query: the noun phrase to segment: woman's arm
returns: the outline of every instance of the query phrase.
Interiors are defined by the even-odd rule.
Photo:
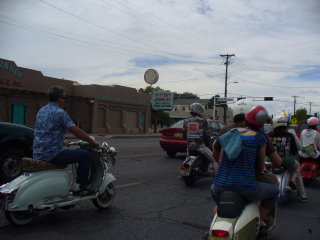
[[[258,160],[257,169],[260,173],[261,171],[261,170],[265,169],[265,165],[266,149],[266,145],[263,145],[263,146],[259,148],[258,153]]]

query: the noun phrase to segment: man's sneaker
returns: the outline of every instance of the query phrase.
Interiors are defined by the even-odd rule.
[[[76,191],[75,191],[72,193],[76,196],[81,197],[91,196],[95,194],[95,191],[86,189],[84,186],[80,186],[80,189]]]
[[[306,197],[301,197],[301,201],[306,202],[308,202],[310,200]]]

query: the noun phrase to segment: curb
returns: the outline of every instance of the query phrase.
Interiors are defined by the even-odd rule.
[[[115,138],[147,138],[156,137],[160,137],[160,133],[157,133],[153,134],[144,134],[134,135],[126,134],[113,135],[95,134],[87,134],[90,136],[96,137],[100,137],[108,139]],[[65,138],[69,139],[70,138],[78,138],[71,134],[67,134],[66,133]]]

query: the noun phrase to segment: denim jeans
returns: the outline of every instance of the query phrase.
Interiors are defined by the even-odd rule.
[[[243,197],[249,201],[254,201],[261,200],[261,207],[271,210],[275,208],[279,192],[278,186],[262,182],[257,182],[257,185],[255,189],[251,190],[237,190]],[[220,198],[223,191],[228,190],[233,191],[237,191],[230,189],[226,188],[213,184],[211,185],[210,191],[217,205],[219,202]]]
[[[55,157],[51,160],[50,159],[50,163],[56,164],[59,165],[65,165],[73,163],[78,163],[77,172],[77,176],[76,183],[81,184],[87,184],[88,180],[88,177],[92,159],[92,156],[89,151],[82,149],[66,149],[61,152]]]

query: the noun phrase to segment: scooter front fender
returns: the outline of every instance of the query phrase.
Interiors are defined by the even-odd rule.
[[[107,188],[108,192],[109,190],[107,187],[110,183],[116,180],[116,178],[112,175],[114,174],[108,173],[107,173],[104,178],[103,182],[99,191],[99,194],[103,193]]]

